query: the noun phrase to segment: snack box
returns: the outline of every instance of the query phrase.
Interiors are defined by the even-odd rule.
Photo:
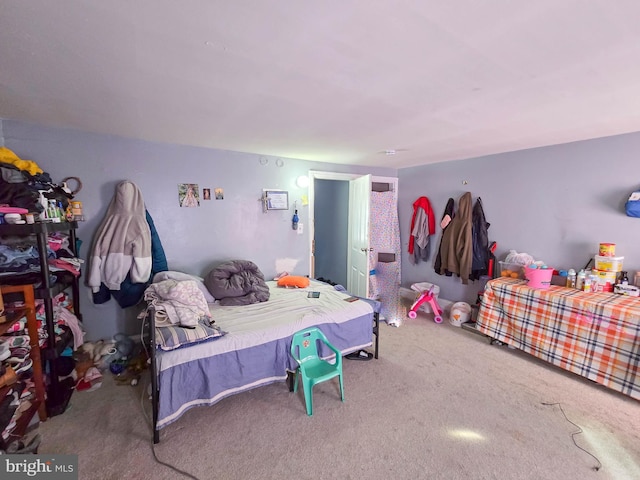
[[[499,261],[500,269],[500,277],[506,277],[522,279],[524,278],[524,266],[522,265],[504,262],[505,261]]]
[[[640,288],[636,286],[630,285],[614,285],[614,293],[623,295],[636,297],[640,296]]]

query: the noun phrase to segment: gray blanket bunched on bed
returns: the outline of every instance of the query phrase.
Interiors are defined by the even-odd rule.
[[[224,306],[239,306],[262,302],[269,300],[270,293],[263,274],[253,262],[246,260],[232,260],[216,267],[208,273],[204,280],[205,285],[211,294]]]

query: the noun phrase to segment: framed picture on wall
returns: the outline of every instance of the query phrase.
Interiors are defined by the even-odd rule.
[[[179,196],[179,202],[181,207],[199,207],[200,205],[198,184],[193,184],[189,183],[187,184],[178,184]]]
[[[288,210],[288,192],[283,190],[264,189],[263,193],[264,202],[266,210]]]

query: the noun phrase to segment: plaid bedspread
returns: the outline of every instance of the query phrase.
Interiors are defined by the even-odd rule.
[[[575,289],[553,286],[545,290],[529,288],[524,280],[500,278],[487,282],[475,327],[484,334],[508,344],[562,368],[640,400],[640,380],[638,376],[640,361],[640,298],[607,293],[585,293]]]

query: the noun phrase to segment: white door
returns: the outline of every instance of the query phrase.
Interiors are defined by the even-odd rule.
[[[371,175],[366,175],[350,181],[349,196],[348,263],[347,290],[353,295],[368,298],[369,282],[369,249],[370,203]]]

